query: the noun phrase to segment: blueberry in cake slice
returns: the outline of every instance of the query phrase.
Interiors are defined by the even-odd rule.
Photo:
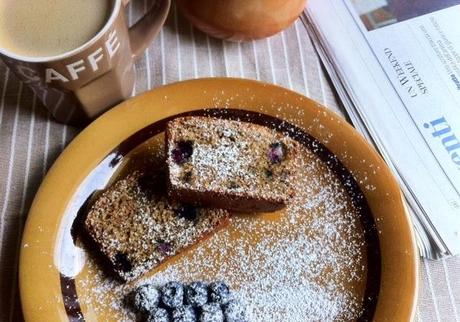
[[[180,117],[169,122],[166,131],[166,140],[168,175],[168,192],[173,199],[194,204],[201,204],[236,211],[248,212],[257,211],[272,211],[280,209],[292,198],[294,192],[292,183],[294,179],[295,170],[298,166],[300,146],[298,142],[275,130],[252,123],[208,117]]]
[[[108,260],[111,267],[123,280],[130,280],[157,266],[167,259],[199,241],[228,222],[229,214],[226,210],[197,208],[184,204],[168,201],[166,194],[165,173],[160,171],[152,174],[134,172],[114,184],[100,195],[89,209],[83,222],[84,233]]]

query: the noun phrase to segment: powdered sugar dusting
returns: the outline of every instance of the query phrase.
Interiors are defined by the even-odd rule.
[[[90,309],[101,319],[121,320],[126,321],[134,320],[134,316],[123,306],[123,297],[135,287],[147,281],[160,285],[171,280],[186,282],[197,280],[225,280],[246,304],[250,321],[320,321],[353,320],[360,316],[367,271],[364,234],[359,217],[359,210],[355,208],[345,188],[334,173],[315,155],[302,147],[302,164],[295,181],[297,194],[292,203],[284,210],[275,214],[252,215],[238,215],[232,218],[228,228],[215,234],[208,240],[163,266],[142,280],[124,285],[109,280],[100,272],[94,263],[89,262],[86,269],[77,280],[78,292],[83,306]]]
[[[249,197],[256,199],[278,200],[280,204],[289,199],[292,193],[289,182],[292,172],[297,168],[298,142],[273,129],[252,123],[219,118],[203,117],[189,117],[177,118],[169,123],[168,130],[168,158],[169,178],[173,190],[180,189],[196,191],[204,193],[221,193],[227,195]],[[174,153],[182,142],[190,142],[193,146],[193,153],[190,157],[189,162],[175,162]],[[270,158],[270,152],[273,146],[279,146],[275,160]]]

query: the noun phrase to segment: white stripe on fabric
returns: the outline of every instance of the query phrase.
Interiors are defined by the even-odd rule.
[[[31,118],[29,127],[28,142],[27,150],[26,165],[25,173],[23,190],[22,194],[20,210],[20,214],[22,215],[25,210],[25,204],[26,198],[25,198],[29,180],[30,162],[34,136],[35,120],[35,116],[37,97],[36,95],[33,95],[31,114]]]
[[[68,114],[64,123],[66,123],[66,124],[70,122],[70,120],[73,118],[75,111],[76,113],[77,107],[74,103],[74,105],[72,105],[70,112]]]
[[[147,90],[150,90],[152,86],[151,85],[151,79],[150,60],[150,49],[148,45],[145,52],[146,65],[147,83]],[[144,0],[144,10],[146,13],[148,9],[147,4],[147,0]]]
[[[268,49],[269,57],[269,61],[272,75],[272,79],[274,84],[278,84],[277,83],[275,72],[273,57],[272,52],[270,38],[266,38],[266,42]]]
[[[160,39],[161,57],[161,63],[162,81],[162,85],[165,85],[166,83],[166,77],[165,62],[164,37],[164,33],[162,28],[160,31]]]
[[[325,93],[323,77],[324,77],[321,66],[320,62],[317,58],[316,62],[317,64],[317,69],[319,77],[319,79],[321,90],[322,98],[322,102],[324,106],[328,106],[327,103],[326,93]]]
[[[25,213],[25,202],[28,195],[27,190],[29,186],[29,176],[31,160],[32,149],[34,136],[35,121],[36,99],[37,99],[36,95],[33,95],[32,107],[31,112],[31,118],[29,126],[28,141],[26,159],[26,163],[24,179],[23,187],[21,197],[21,202],[17,225],[19,227],[18,231],[19,231],[17,238],[16,245],[17,250],[15,255],[14,268],[14,272],[12,284],[11,293],[10,299],[14,300],[16,293],[17,276],[16,272],[18,268],[18,263],[20,251],[20,243],[22,234],[21,233],[23,229],[23,222],[26,215]],[[11,302],[8,321],[13,321],[13,317],[15,305]]]
[[[259,80],[260,80],[260,72],[258,60],[257,54],[256,43],[253,39],[252,41],[252,45],[254,57],[255,68],[256,74],[256,79]]]
[[[54,107],[51,113],[52,113],[53,116],[57,115],[57,113],[59,110],[63,101],[64,101],[64,94],[62,93],[60,93],[60,97],[59,97],[58,101]]]
[[[299,53],[301,68],[302,79],[304,87],[304,93],[308,98],[309,94],[308,81],[305,70],[306,70],[302,52],[303,50],[301,44],[297,26],[297,20],[294,24],[294,29],[296,34],[296,38],[299,51]]]
[[[457,308],[455,304],[455,299],[454,295],[452,291],[450,279],[447,266],[445,260],[446,259],[442,259],[442,262],[444,270],[444,275],[447,285],[447,287],[451,304],[452,304],[455,320],[457,322],[459,321],[458,313]]]
[[[282,43],[283,47],[284,57],[286,65],[286,69],[288,80],[289,87],[292,91],[293,90],[293,86],[290,69],[289,61],[286,43],[285,38],[284,31],[282,31],[281,34]]]
[[[10,147],[10,157],[8,161],[8,169],[6,181],[6,186],[1,213],[0,220],[0,236],[4,237],[4,231],[6,212],[8,208],[11,189],[11,185],[12,177],[14,166],[16,150],[17,129],[18,125],[20,104],[22,93],[23,87],[23,83],[20,81],[18,90],[16,106],[15,110],[11,140]],[[3,238],[1,238],[0,243],[0,252],[4,253],[3,252]]]
[[[239,41],[237,45],[238,47],[239,64],[240,72],[240,74],[243,79],[245,76],[243,64],[243,60],[241,44]]]
[[[182,69],[181,54],[180,43],[181,45],[180,38],[178,24],[178,13],[177,6],[174,1],[174,17],[175,33],[176,39],[177,55],[177,59],[178,67],[177,65],[178,75],[178,79],[182,81]]]
[[[64,124],[62,134],[61,143],[60,145],[62,151],[65,147],[66,145],[67,135],[68,127],[69,126],[65,125]]]
[[[42,178],[44,178],[47,171],[48,163],[49,146],[50,128],[51,122],[52,122],[50,113],[48,113],[47,118],[46,124],[45,141],[44,155],[43,162],[42,174]]]
[[[225,76],[229,77],[229,71],[227,63],[226,50],[226,41],[224,40],[222,40],[223,59],[224,64],[224,68]]]
[[[214,70],[213,65],[212,52],[210,43],[210,39],[208,35],[206,35],[206,39],[207,45],[208,56],[210,71],[210,76],[213,77],[214,77]]]
[[[10,70],[7,68],[5,72],[4,82],[3,87],[1,98],[0,107],[0,125],[2,125],[3,119],[3,115],[5,103],[6,92],[9,79],[9,76]]]
[[[147,90],[150,90],[152,87],[151,77],[150,62],[149,48],[147,47],[145,54],[146,63],[146,67],[147,73],[146,71],[147,77]]]
[[[132,15],[133,7],[132,3],[129,3],[128,10],[128,25],[131,26],[132,26]],[[136,84],[138,82],[134,81],[134,83],[131,95],[134,96],[135,96],[137,91]],[[134,66],[133,68],[135,68]]]
[[[135,81],[133,85],[133,87],[131,95],[132,97],[136,96],[137,92],[137,88],[136,84],[137,82]]]
[[[191,37],[192,43],[193,59],[194,77],[194,78],[198,78],[198,74],[197,57],[197,51],[195,38],[194,29],[194,28],[191,24],[190,26]]]
[[[425,260],[422,260],[423,263],[425,268],[425,271],[427,275],[428,284],[429,288],[432,298],[433,302],[433,306],[436,316],[438,322],[440,321],[440,316],[436,300],[436,295],[435,297],[434,290],[431,275],[430,269],[428,265]]]
[[[299,49],[299,53],[300,57],[302,74],[304,82],[305,88],[305,92],[306,96],[309,96],[310,94],[308,84],[308,79],[306,71],[305,63],[303,54],[303,50],[302,43],[300,40],[299,32],[298,27],[298,22],[297,20],[294,24],[296,35],[298,45]]]

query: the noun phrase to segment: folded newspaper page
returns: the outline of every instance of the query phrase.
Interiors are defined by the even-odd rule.
[[[422,256],[434,259],[460,254],[460,24],[460,0],[310,0],[303,18],[327,70],[354,124],[378,149],[398,179],[412,215]]]

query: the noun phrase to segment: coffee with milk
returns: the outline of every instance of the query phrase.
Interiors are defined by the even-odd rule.
[[[46,57],[59,55],[80,47],[92,38],[102,29],[110,14],[113,1],[107,0],[0,0],[0,48],[21,56],[32,57]]]

